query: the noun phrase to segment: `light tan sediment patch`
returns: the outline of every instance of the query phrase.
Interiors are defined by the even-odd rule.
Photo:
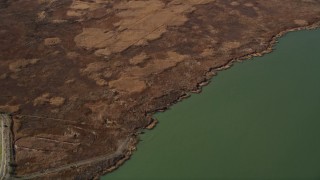
[[[97,85],[102,86],[106,85],[108,84],[106,80],[103,78],[103,74],[99,73],[95,73],[88,76],[88,77],[96,82]]]
[[[72,10],[68,10],[70,11],[67,11],[67,16],[75,17],[79,17],[84,15],[85,13]]]
[[[84,28],[82,33],[75,37],[76,46],[84,47],[87,49],[97,49],[95,53],[98,56],[107,56],[113,53],[121,52],[133,45],[144,45],[148,41],[158,39],[166,30],[168,26],[179,26],[184,24],[189,19],[184,15],[194,10],[194,5],[203,4],[214,1],[215,0],[187,0],[189,1],[176,0],[171,2],[166,5],[161,0],[153,0],[145,1],[140,0],[136,1],[124,1],[118,4],[114,8],[119,12],[115,15],[120,18],[120,21],[113,23],[117,30],[114,32],[106,29]]]
[[[74,39],[77,46],[87,48],[85,49],[100,48],[107,46],[109,41],[113,38],[114,38],[114,33],[110,31],[107,31],[103,29],[97,28],[84,28],[82,33],[76,36],[75,39]]]
[[[60,106],[64,104],[65,100],[65,98],[61,97],[52,97],[51,99],[50,97],[49,103],[54,106]]]
[[[44,11],[42,11],[37,14],[38,16],[38,20],[42,21],[43,20],[46,18],[46,12]]]
[[[43,94],[35,99],[34,98],[33,105],[35,106],[39,105],[43,105],[45,103],[49,103],[51,105],[56,106],[60,106],[64,104],[65,100],[65,98],[61,97],[51,97],[49,93],[45,93]]]
[[[73,0],[73,2],[70,7],[71,9],[76,10],[80,10],[93,11],[101,7],[102,4],[105,4],[109,2],[105,0],[97,0],[89,1],[77,0]]]
[[[97,7],[96,5],[98,4],[86,2],[78,0],[75,1],[74,0],[71,6],[71,9],[82,10],[86,10],[90,8],[91,7],[92,9],[92,5],[95,5],[96,9]]]
[[[98,56],[107,56],[113,53],[113,51],[111,49],[107,48],[103,49],[100,49],[96,51],[95,52],[94,54]]]
[[[109,86],[118,90],[132,93],[135,92],[140,92],[147,88],[146,83],[142,80],[145,78],[153,74],[158,74],[166,70],[175,66],[180,62],[181,62],[189,57],[188,56],[179,54],[175,52],[167,52],[167,58],[165,59],[160,59],[154,60],[150,62],[144,67],[137,67],[137,66],[126,69],[124,73],[122,73],[120,78],[116,80],[109,82]],[[134,86],[136,85],[137,87]]]
[[[98,62],[94,62],[87,65],[86,68],[80,70],[82,73],[89,74],[100,71],[101,70],[107,67],[108,66],[106,62],[100,61],[96,61]]]
[[[46,102],[48,102],[50,94],[48,93],[44,93],[46,94],[43,94],[35,99],[34,98],[33,104],[34,106],[41,105],[42,105]]]
[[[136,93],[141,92],[147,88],[146,83],[143,81],[133,77],[121,77],[120,79],[112,81],[109,82],[109,86],[112,88],[114,88],[120,91],[123,91],[131,93]]]
[[[152,74],[158,74],[169,68],[171,68],[175,66],[180,62],[181,62],[187,58],[189,56],[185,55],[182,55],[175,52],[169,51],[171,52],[167,52],[167,58],[165,59],[160,59],[154,60],[149,63],[144,67],[137,67],[137,66],[130,68],[125,71],[124,75],[129,77],[133,76],[134,77],[138,77],[140,78],[148,76]]]
[[[206,48],[208,49],[204,49],[203,51],[200,55],[204,57],[210,56],[213,55],[214,51],[212,48]]]
[[[253,7],[255,5],[252,3],[245,3],[244,6],[249,7]]]
[[[79,54],[76,52],[68,52],[67,54],[67,58],[70,59],[75,59],[79,57]]]
[[[239,6],[241,4],[239,2],[235,1],[234,1],[230,3],[230,5],[235,6]]]
[[[91,120],[92,118],[91,125],[99,127],[101,127],[101,125],[110,127],[114,127],[118,126],[116,121],[113,121],[112,119],[112,115],[115,113],[109,114],[106,113],[111,109],[112,109],[114,110],[113,112],[117,111],[120,109],[115,110],[113,108],[112,105],[110,105],[106,103],[103,101],[96,101],[98,102],[93,102],[87,103],[83,106],[87,107],[91,111],[88,115],[88,116]]]
[[[61,43],[61,39],[57,37],[52,37],[54,38],[47,38],[44,40],[44,44],[48,46],[51,46],[56,45],[60,43]]]
[[[65,84],[71,84],[75,82],[75,79],[68,79],[70,80],[67,80],[66,79]]]
[[[298,19],[293,21],[295,22],[294,23],[301,26],[305,26],[309,24],[308,23],[306,20]]]
[[[86,68],[80,70],[80,73],[95,81],[97,85],[102,86],[107,85],[107,81],[103,78],[106,77],[105,72],[102,72],[102,70],[105,70],[107,68],[108,64],[102,61],[96,61],[98,62],[94,62],[87,65]]]
[[[233,41],[231,42],[227,42],[223,43],[222,48],[227,51],[227,50],[236,49],[234,48],[239,48],[241,44],[239,43],[241,42]]]
[[[38,0],[38,3],[41,4],[47,4],[51,5],[53,3],[57,1],[58,0]]]
[[[106,3],[108,2],[102,1],[97,1],[99,0],[91,1],[92,2],[88,1],[74,0],[73,1],[70,7],[70,10],[67,11],[67,16],[79,17],[83,16],[89,11],[93,11],[101,7],[101,4]]]
[[[20,110],[20,105],[3,105],[1,106],[0,107],[0,112],[9,113],[14,113]]]
[[[155,30],[146,36],[147,37],[141,38],[145,41],[149,41],[153,40],[158,39],[162,36],[162,34],[166,32],[166,29],[161,27],[161,28]]]
[[[55,19],[51,20],[51,23],[57,24],[66,23],[67,21],[68,20],[60,19]]]
[[[130,64],[135,65],[139,64],[143,62],[150,57],[145,53],[142,53],[138,55],[129,60]]]
[[[39,60],[40,59],[19,59],[21,60],[17,60],[12,63],[9,64],[9,70],[13,71],[14,72],[18,72],[30,65],[36,64]]]

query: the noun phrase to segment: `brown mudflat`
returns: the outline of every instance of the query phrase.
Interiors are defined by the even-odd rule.
[[[165,109],[188,93],[199,90],[200,86],[214,75],[216,70],[229,64],[232,60],[239,59],[269,51],[275,36],[292,29],[318,27],[320,20],[320,0],[239,0],[235,1],[225,0],[60,0],[5,0],[0,2],[0,111],[12,113],[15,157],[14,176],[36,179],[64,177],[65,178],[93,178],[112,170],[129,157],[137,141],[137,135],[141,129],[152,126],[152,114],[159,110]]]

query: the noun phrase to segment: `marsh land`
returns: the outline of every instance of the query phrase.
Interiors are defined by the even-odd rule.
[[[137,0],[5,0],[0,2],[0,112],[11,114],[13,139],[12,143],[15,166],[13,176],[22,178],[43,179],[54,179],[58,177],[90,179],[112,171],[126,161],[134,151],[141,131],[154,122],[153,117],[156,112],[165,110],[173,104],[195,92],[200,92],[202,87],[220,70],[227,68],[239,59],[247,59],[253,56],[260,56],[270,51],[277,38],[289,31],[314,28],[319,27],[320,15],[320,0]]]

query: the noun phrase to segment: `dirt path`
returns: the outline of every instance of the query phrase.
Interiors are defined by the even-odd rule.
[[[13,159],[12,144],[11,126],[11,119],[9,116],[2,114],[0,115],[1,125],[1,141],[2,145],[1,149],[2,153],[0,173],[0,179],[8,179],[10,176],[10,161],[11,163]]]
[[[1,156],[1,160],[0,175],[0,179],[3,179],[5,175],[5,171],[4,167],[5,161],[4,154],[5,156],[4,147],[4,141],[3,136],[4,138],[3,133],[3,121],[1,117],[1,128],[0,126],[1,130],[0,128],[1,132],[0,134],[1,136],[1,153],[2,151]]]
[[[23,176],[16,177],[16,178],[23,179],[32,179],[40,177],[53,173],[55,173],[72,168],[78,168],[79,166],[88,165],[94,163],[96,163],[102,161],[108,161],[106,160],[112,159],[122,154],[125,149],[127,149],[129,144],[130,138],[127,138],[121,142],[119,146],[119,147],[115,153],[107,155],[80,161],[73,163],[65,165],[55,168],[43,170],[39,172],[34,173]]]

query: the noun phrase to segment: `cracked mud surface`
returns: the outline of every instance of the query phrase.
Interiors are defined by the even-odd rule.
[[[8,0],[0,2],[0,111],[12,113],[16,168],[15,172],[17,176],[23,176],[83,160],[111,154],[117,151],[119,143],[128,137],[137,138],[134,134],[151,123],[151,116],[155,111],[166,108],[187,93],[198,89],[200,83],[205,82],[213,76],[215,70],[227,64],[232,60],[252,54],[257,54],[268,48],[273,37],[280,33],[289,29],[309,26],[320,21],[320,0],[239,0],[235,1],[225,0],[69,0]],[[42,178],[67,177],[79,177],[86,178],[97,177],[118,163],[124,157],[120,157],[104,161],[64,170],[58,173],[45,174]]]

